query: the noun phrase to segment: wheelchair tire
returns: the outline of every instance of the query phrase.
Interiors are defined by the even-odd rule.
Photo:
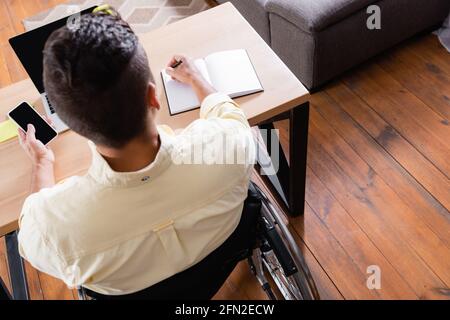
[[[283,243],[276,245],[285,247],[274,251],[271,257],[268,252],[263,253],[263,265],[265,269],[270,275],[278,287],[284,298],[288,300],[319,300],[320,297],[310,271],[300,250],[288,228],[280,217],[278,212],[266,197],[260,190],[262,197],[262,216],[277,228],[277,232]],[[275,253],[277,251],[287,251],[294,263],[296,268],[296,272],[292,272],[286,273],[280,260]]]
[[[285,243],[285,239],[281,237],[281,241],[276,243],[275,246],[269,244],[266,249],[261,252],[261,257],[263,268],[266,274],[270,275],[279,292],[285,300],[312,300],[314,299],[309,288],[309,284],[306,280],[299,263],[296,260],[294,256]],[[284,264],[287,258],[279,255],[280,248],[288,252],[289,255],[290,265],[295,264],[295,270],[290,269],[287,273]],[[281,233],[278,229],[277,232]]]

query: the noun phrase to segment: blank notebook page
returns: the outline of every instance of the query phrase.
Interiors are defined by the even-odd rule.
[[[198,107],[200,103],[195,93],[192,89],[191,86],[180,82],[173,79],[163,70],[162,75],[171,114],[175,114],[189,110]],[[199,59],[194,62],[196,66],[199,70],[205,79],[210,83],[211,82],[205,62],[203,59]]]
[[[228,94],[233,98],[260,91],[263,89],[246,50],[242,49],[238,50],[231,50],[214,53],[208,56],[204,59],[213,85],[218,91]]]

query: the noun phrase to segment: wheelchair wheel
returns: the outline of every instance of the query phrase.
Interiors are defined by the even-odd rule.
[[[283,221],[280,215],[267,198],[264,193],[259,190],[262,197],[261,221],[262,227],[262,233],[261,246],[253,256],[253,264],[261,264],[264,273],[269,275],[285,300],[309,300],[320,299],[316,286],[309,269],[300,250],[288,228]],[[259,278],[256,271],[256,275],[271,300],[275,297],[272,291],[267,288],[268,282],[260,278],[264,278],[260,271]]]
[[[276,256],[273,251],[264,254],[262,258],[264,268],[268,273],[271,277],[278,289],[281,294],[285,300],[311,300],[312,298],[305,296],[308,294],[302,294],[302,290],[300,285],[302,280],[298,272],[290,276],[288,276],[283,272],[282,267]]]

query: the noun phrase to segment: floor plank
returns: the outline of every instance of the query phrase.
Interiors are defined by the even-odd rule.
[[[301,235],[305,242],[320,262],[325,271],[333,281],[336,286],[345,299],[380,299],[377,291],[368,290],[365,284],[366,280],[366,275],[358,267],[348,255],[346,251],[342,246],[329,232],[323,224],[315,215],[309,205],[306,205],[305,214],[304,218],[296,219],[292,220],[293,225],[296,230],[302,229]],[[326,254],[333,251],[333,255]]]
[[[405,50],[397,50],[382,57],[378,62],[381,67],[418,98],[446,120],[450,119],[450,74],[442,73],[441,77],[435,77],[432,72],[427,72],[430,70],[441,70],[435,65],[431,65],[429,60],[422,57],[411,54]]]
[[[383,254],[408,283],[419,297],[423,293],[425,289],[445,287],[444,283],[432,272],[426,264],[397,232],[392,228],[397,226],[393,226],[379,215],[382,214],[365,192],[336,164],[334,160],[322,146],[324,139],[319,136],[317,140],[315,137],[319,134],[310,135],[310,157],[314,156],[316,160],[311,163],[311,167],[314,172],[328,188],[345,209],[350,213],[355,221],[364,229],[366,233],[383,253]],[[396,211],[387,210],[386,214],[396,215]],[[314,128],[314,124],[310,123],[315,130],[319,131]],[[376,202],[386,200],[380,199]],[[417,277],[418,273],[422,276]]]
[[[263,291],[260,286],[255,276],[252,274],[246,261],[241,261],[232,273],[228,279],[228,283],[232,285],[235,289],[239,289],[247,299],[256,300],[268,300],[267,295]]]
[[[429,34],[422,37],[412,39],[411,44],[406,47],[405,51],[414,56],[421,57],[423,65],[427,66],[427,69],[430,74],[443,79],[441,80],[447,81],[448,77],[450,74],[450,63],[449,59],[450,54],[443,46],[435,34]],[[435,66],[438,66],[437,71]]]
[[[3,17],[0,21],[0,47],[7,41],[9,33],[8,32],[10,25],[8,11],[5,2],[0,2],[0,16]],[[6,58],[1,49],[0,52],[0,87],[4,87],[11,83],[11,79],[9,73],[6,61]]]
[[[44,295],[41,286],[40,272],[33,268],[29,263],[25,261],[25,270],[27,278],[27,281],[30,299],[33,300],[44,300]]]
[[[438,205],[435,210],[447,219],[450,208],[450,180],[439,170],[419,151],[393,127],[345,85],[338,81],[327,87],[326,92],[336,103],[384,149],[420,184],[441,204],[447,209],[443,211]]]
[[[450,259],[444,259],[440,257],[450,256],[450,250],[425,223],[414,214],[413,210],[400,199],[393,189],[389,187],[376,171],[370,166],[337,134],[320,114],[313,107],[311,115],[312,127],[318,129],[314,137],[332,158],[335,163],[359,189],[363,197],[361,201],[366,201],[372,212],[395,232],[401,239],[403,243],[408,245],[425,263],[430,269],[430,277],[433,272],[437,279],[441,279],[446,285],[450,285]]]
[[[353,149],[380,177],[401,199],[421,221],[425,222],[448,248],[450,248],[450,234],[448,228],[450,221],[450,215],[447,215],[447,210],[433,197],[400,165],[391,157],[389,153],[385,150],[356,123],[346,112],[341,109],[338,103],[326,94],[318,94],[314,96],[315,108],[328,122],[333,128]],[[447,183],[444,191],[450,195],[450,184]]]
[[[4,55],[2,50],[0,48],[0,87],[2,87],[6,86],[11,83],[11,79],[9,75],[9,71],[8,71],[6,59]]]
[[[7,263],[6,248],[5,242],[3,238],[1,238],[0,241],[0,276],[10,293],[12,292],[11,284],[10,281],[8,265]]]
[[[39,1],[20,0],[20,5],[23,9],[23,17],[20,21],[21,25],[21,27],[23,27],[22,20],[28,17],[30,17],[42,11],[43,9]]]
[[[22,20],[26,18],[27,16],[21,0],[6,0],[8,12],[12,23],[12,27],[13,27],[16,34],[22,33],[24,31],[24,27],[22,23]]]
[[[76,299],[71,289],[70,289],[61,281],[45,273],[39,272],[40,286],[42,291],[43,299],[46,300],[72,300]]]
[[[236,288],[227,280],[216,295],[213,298],[213,300],[244,300],[248,299],[248,297],[244,295],[241,291]]]
[[[26,78],[27,76],[26,72],[19,61],[8,42],[8,39],[23,32],[24,28],[22,24],[22,20],[25,14],[22,4],[19,0],[8,0],[6,3],[6,9],[4,23],[9,22],[7,24],[0,34],[0,51],[6,63],[11,81],[12,82],[17,82]]]
[[[373,241],[368,236],[361,227],[342,206],[311,169],[308,169],[308,182],[307,201],[313,210],[314,215],[324,224],[331,234],[339,243],[346,253],[357,267],[360,273],[364,274],[366,280],[367,278],[367,268],[372,265],[377,265],[384,272],[382,289],[377,291],[381,299],[400,299],[417,298],[417,296],[408,284],[395,269]],[[359,279],[352,284],[367,290],[365,281],[361,282]],[[344,272],[344,277],[349,277],[348,273]]]
[[[414,147],[420,151],[448,178],[450,170],[450,163],[448,160],[448,154],[450,154],[450,147],[448,143],[448,136],[450,136],[450,126],[446,124],[445,120],[434,112],[430,112],[430,108],[403,87],[385,71],[375,64],[369,64],[369,65],[354,72],[344,79],[349,88],[376,111],[383,119],[388,122],[408,140]]]

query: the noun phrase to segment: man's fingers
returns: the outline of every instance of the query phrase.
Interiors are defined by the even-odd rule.
[[[186,60],[186,56],[181,54],[176,54],[175,56],[174,54],[174,59],[177,61],[184,61]]]
[[[26,136],[27,144],[26,144],[29,148],[30,152],[36,155],[45,153],[48,149],[41,141],[36,139],[35,133],[35,129],[33,125],[29,124],[27,127],[27,131]]]
[[[43,150],[49,149],[39,140],[36,140],[36,144],[35,145],[38,149]]]
[[[35,129],[33,125],[32,124],[28,124],[27,129],[26,138],[29,144],[35,146],[37,142],[35,135]]]
[[[19,143],[24,150],[30,155],[32,151],[31,152],[30,147],[27,141],[26,134],[20,127],[18,130]]]
[[[167,67],[166,69],[166,73],[171,76],[173,76],[174,72],[174,69],[171,67]]]
[[[27,138],[28,138],[35,135],[35,128],[33,124],[28,124],[27,127]]]
[[[24,132],[21,128],[18,128],[18,133],[19,141],[20,145],[25,146],[26,142],[26,136]]]
[[[172,68],[172,67],[168,67],[166,68],[166,72],[170,77],[171,75],[172,80],[177,80],[175,76],[175,69]]]
[[[170,67],[176,63],[178,61],[174,58],[176,57],[174,57],[168,62],[167,67]]]
[[[177,55],[174,55],[170,61],[167,66],[170,67],[179,61],[184,61],[182,62],[186,61],[186,57],[185,56],[180,54],[175,54]]]
[[[20,142],[25,142],[26,137],[25,134],[21,128],[18,128],[18,134]]]

